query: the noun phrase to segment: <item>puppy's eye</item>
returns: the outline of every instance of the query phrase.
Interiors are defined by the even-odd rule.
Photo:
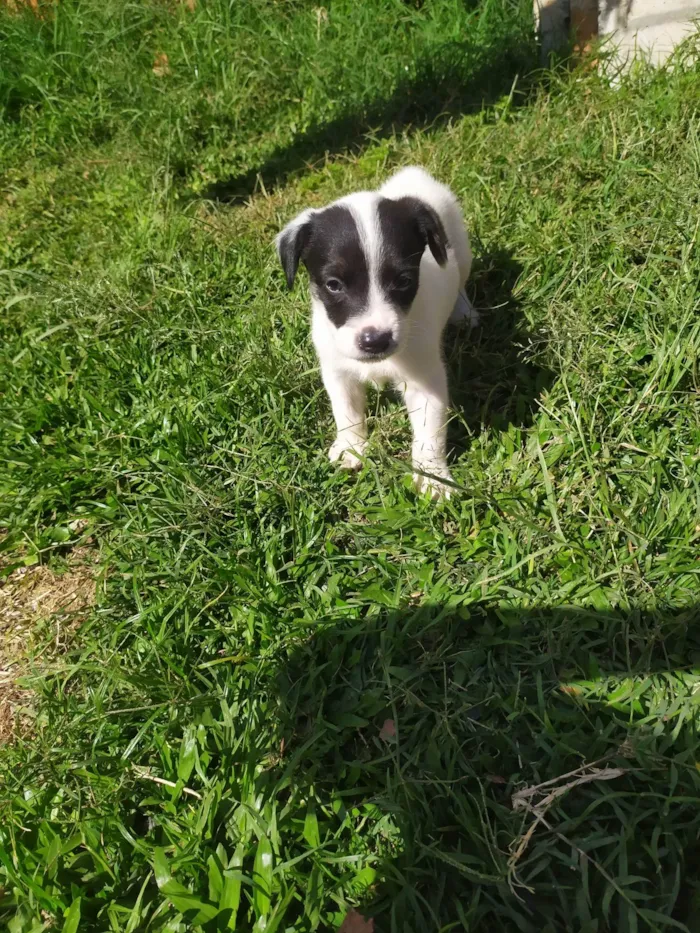
[[[335,278],[331,278],[326,281],[325,286],[328,291],[335,294],[340,293],[343,289],[343,284],[339,279]]]
[[[401,273],[394,282],[394,288],[398,290],[406,290],[412,287],[414,282],[413,277],[410,273]]]

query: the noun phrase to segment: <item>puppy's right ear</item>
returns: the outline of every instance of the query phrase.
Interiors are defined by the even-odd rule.
[[[276,238],[277,251],[286,277],[287,285],[290,290],[293,286],[299,262],[304,250],[310,239],[312,230],[314,211],[306,210],[289,223]]]

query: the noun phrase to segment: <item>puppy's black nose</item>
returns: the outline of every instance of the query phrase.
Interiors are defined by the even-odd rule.
[[[393,340],[391,331],[379,331],[375,328],[370,327],[360,332],[357,340],[359,348],[364,352],[378,354],[386,352],[390,347]]]

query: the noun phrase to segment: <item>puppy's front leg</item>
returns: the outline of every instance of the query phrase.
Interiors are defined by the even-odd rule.
[[[450,486],[440,482],[440,478],[450,480],[451,476],[447,464],[446,455],[448,395],[446,375],[443,362],[439,359],[420,383],[407,383],[404,394],[413,432],[412,456],[415,485],[419,492],[429,491],[434,499],[450,497]]]
[[[365,386],[351,376],[325,367],[322,371],[323,380],[330,399],[333,413],[337,428],[337,436],[329,451],[329,460],[339,462],[344,469],[358,470],[362,464],[361,458],[366,447],[367,439],[367,429],[365,417],[366,395]]]

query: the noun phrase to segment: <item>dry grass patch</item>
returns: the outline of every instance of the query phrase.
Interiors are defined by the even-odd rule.
[[[71,632],[75,630],[87,609],[94,604],[96,588],[96,560],[94,550],[88,547],[78,547],[71,552],[67,559],[67,567],[60,570],[48,565],[38,565],[17,568],[0,583],[0,742],[8,741],[26,722],[28,706],[31,702],[31,691],[17,683],[29,668],[28,654],[34,643],[39,625],[49,620],[54,630],[53,642],[41,653],[62,651]]]

